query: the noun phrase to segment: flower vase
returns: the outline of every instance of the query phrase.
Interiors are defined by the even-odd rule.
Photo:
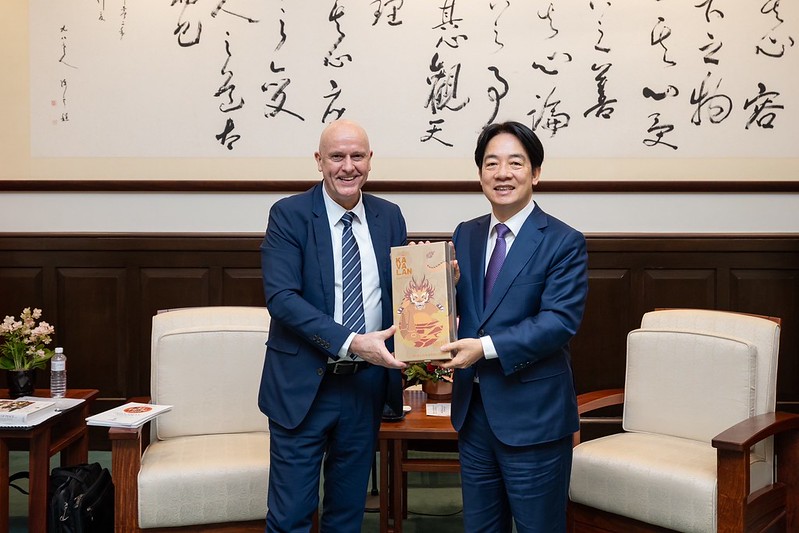
[[[15,370],[6,370],[7,385],[9,392],[9,396],[14,399],[24,396],[33,396],[35,389],[35,369],[20,369]]]
[[[430,400],[435,400],[439,401],[446,400],[451,400],[452,396],[452,382],[443,380],[435,381],[428,380],[422,382],[422,389]]]

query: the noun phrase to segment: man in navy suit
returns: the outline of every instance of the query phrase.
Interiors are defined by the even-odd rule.
[[[584,235],[541,210],[533,200],[533,188],[539,181],[544,151],[533,130],[517,122],[488,125],[479,136],[475,156],[483,193],[491,204],[492,213],[460,224],[453,235],[461,275],[457,287],[457,309],[460,317],[457,340],[441,348],[452,353],[452,359],[442,366],[456,369],[452,403],[452,422],[459,434],[465,531],[470,532],[510,532],[514,521],[519,533],[565,531],[572,436],[579,426],[568,344],[581,323],[587,292],[587,255]],[[497,276],[489,266],[496,249],[500,266]]]
[[[353,122],[342,120],[329,124],[322,133],[315,159],[324,180],[308,191],[277,201],[272,208],[261,250],[264,290],[271,321],[258,402],[270,421],[270,470],[266,532],[309,532],[318,501],[320,470],[324,462],[324,492],[321,532],[360,533],[368,484],[383,407],[387,403],[396,413],[402,410],[400,369],[406,366],[393,357],[392,333],[390,247],[406,245],[406,224],[398,206],[360,191],[369,175],[372,153],[365,130]],[[348,228],[357,243],[362,285],[362,332],[344,325],[343,295],[351,284],[343,282],[349,262],[342,259]]]

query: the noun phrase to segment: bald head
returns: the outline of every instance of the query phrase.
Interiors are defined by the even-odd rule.
[[[324,153],[325,149],[330,143],[348,139],[354,140],[360,142],[366,147],[367,151],[371,151],[370,148],[368,136],[365,130],[356,122],[344,119],[340,119],[328,124],[321,133],[319,143],[319,153]]]
[[[360,198],[360,189],[366,181],[371,167],[371,159],[372,153],[366,132],[361,126],[354,122],[346,120],[338,120],[327,125],[320,136],[319,149],[314,155],[319,170],[322,174],[325,188],[332,199],[347,210],[355,206]]]

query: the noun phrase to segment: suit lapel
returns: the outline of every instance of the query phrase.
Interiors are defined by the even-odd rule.
[[[493,289],[491,296],[485,307],[484,319],[490,316],[507,294],[512,283],[517,277],[525,266],[532,258],[543,239],[542,229],[547,225],[546,216],[536,205],[533,211],[528,217],[515,239],[503,265]]]
[[[476,223],[475,230],[471,233],[469,245],[471,252],[471,258],[470,265],[477,265],[477,270],[472,274],[475,281],[472,285],[473,294],[471,299],[475,304],[478,316],[482,311],[484,307],[484,289],[485,271],[486,267],[485,263],[486,247],[489,233],[490,215],[487,215],[478,219]]]
[[[330,229],[321,188],[322,184],[315,186],[312,196],[313,230],[313,238],[316,245],[316,259],[319,265],[331,265],[327,268],[321,268],[321,277],[322,289],[328,314],[333,317],[335,309],[335,275],[332,268],[333,260],[332,240],[330,233]]]
[[[375,208],[371,198],[367,194],[362,195],[370,235],[378,266],[379,276],[381,287],[385,288],[390,286],[390,257],[380,251],[389,250],[388,231],[385,227],[385,217],[381,217],[379,210]]]

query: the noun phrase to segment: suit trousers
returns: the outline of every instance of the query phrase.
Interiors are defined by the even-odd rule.
[[[465,532],[470,533],[485,532],[510,533],[515,522],[517,533],[566,532],[566,512],[572,455],[572,435],[556,441],[526,446],[508,446],[497,439],[492,431],[483,406],[479,385],[475,383],[473,394],[465,422],[459,434],[459,443]]]
[[[270,474],[268,496],[267,532],[282,533],[307,533],[310,529],[313,512],[318,508],[319,496],[320,468],[324,462],[324,496],[320,527],[321,533],[360,533],[363,517],[369,476],[373,462],[386,388],[385,371],[376,367],[370,367],[353,375],[325,375],[308,415],[296,429],[289,429],[270,421]]]

